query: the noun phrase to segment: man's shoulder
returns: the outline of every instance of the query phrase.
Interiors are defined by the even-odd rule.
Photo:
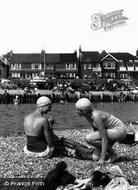
[[[26,119],[24,120],[32,118],[34,114],[34,112],[33,112],[31,113],[30,113],[26,115],[25,116],[24,118]]]

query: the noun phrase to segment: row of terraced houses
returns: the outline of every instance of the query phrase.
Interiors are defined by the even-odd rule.
[[[30,79],[42,77],[47,78],[59,78],[70,79],[78,77],[82,78],[86,78],[90,79],[95,77],[106,78],[129,79],[133,78],[138,79],[138,49],[135,56],[127,52],[121,52],[117,53],[113,52],[108,53],[104,50],[100,53],[97,51],[82,51],[81,46],[77,54],[77,51],[70,53],[47,53],[43,50],[39,53],[17,53],[9,52],[0,58],[0,78],[6,78],[10,77],[11,78]]]

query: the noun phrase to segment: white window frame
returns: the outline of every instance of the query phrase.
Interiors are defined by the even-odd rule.
[[[87,64],[84,64],[84,69],[87,69]]]
[[[54,66],[53,68],[53,64],[46,64],[46,69],[49,70],[53,70]]]
[[[70,70],[70,64],[68,63],[66,63],[66,70]]]
[[[11,73],[13,79],[15,77],[16,78],[20,78],[20,73]]]
[[[32,73],[32,78],[37,77],[39,77],[39,74],[37,73]]]
[[[88,65],[88,69],[92,69],[92,66],[90,62]]]
[[[33,70],[41,70],[42,68],[42,67],[41,63],[32,63],[31,67],[32,67]],[[37,69],[36,67],[37,65]]]
[[[105,73],[105,76],[108,78],[115,78],[115,73]]]
[[[11,70],[21,70],[21,64],[19,63],[15,63],[11,64]]]
[[[66,63],[66,70],[76,70],[76,63]]]
[[[105,61],[104,64],[104,68],[107,69],[115,69],[115,62],[111,61],[113,62],[109,61],[111,62],[108,61]]]
[[[72,63],[71,66],[72,69],[75,70],[76,70],[76,63]]]

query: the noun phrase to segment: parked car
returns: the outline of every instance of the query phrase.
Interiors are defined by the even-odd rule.
[[[1,82],[0,87],[3,89],[10,89],[8,90],[13,89],[17,89],[18,86],[15,84],[10,80],[6,79],[2,79]]]

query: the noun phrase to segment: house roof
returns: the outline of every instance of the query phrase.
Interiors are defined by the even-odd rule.
[[[80,61],[83,62],[96,62],[100,61],[100,55],[98,51],[94,51],[90,52],[86,51],[87,52],[81,51],[81,56]]]
[[[5,59],[1,57],[0,58],[0,64],[7,66],[8,64],[7,59]]]
[[[126,52],[121,52],[117,53],[109,53],[102,58],[103,61],[106,57],[110,56],[114,58],[115,59],[117,60],[115,61],[122,60],[126,61],[129,60],[133,60],[134,58],[135,57],[131,54]]]
[[[27,53],[24,54],[20,53],[22,54],[16,53],[17,54],[12,54],[10,61],[11,59],[11,63],[21,63],[19,62],[28,63],[32,62],[37,63],[38,62],[39,63],[44,61],[44,54],[37,53],[31,54],[30,53],[26,54]]]
[[[43,53],[39,54],[41,53],[29,54],[20,54],[16,53],[18,54],[12,54],[11,59],[11,63],[37,63],[44,62],[44,55]],[[55,63],[55,62],[57,63],[71,61],[77,61],[77,55],[74,53],[66,53],[62,54],[56,53],[46,53],[45,56],[45,62],[50,63]]]
[[[134,59],[134,56],[131,54],[126,52],[120,53],[121,52],[117,53],[109,53],[112,55],[117,59],[120,60],[120,59],[127,60]]]
[[[61,62],[65,62],[70,61],[68,62],[73,62],[77,61],[77,54],[75,53],[61,53],[60,56],[60,60]]]
[[[60,62],[60,58],[59,54],[50,53],[46,54],[46,57],[45,58],[47,63],[52,63],[56,62],[56,63]]]

